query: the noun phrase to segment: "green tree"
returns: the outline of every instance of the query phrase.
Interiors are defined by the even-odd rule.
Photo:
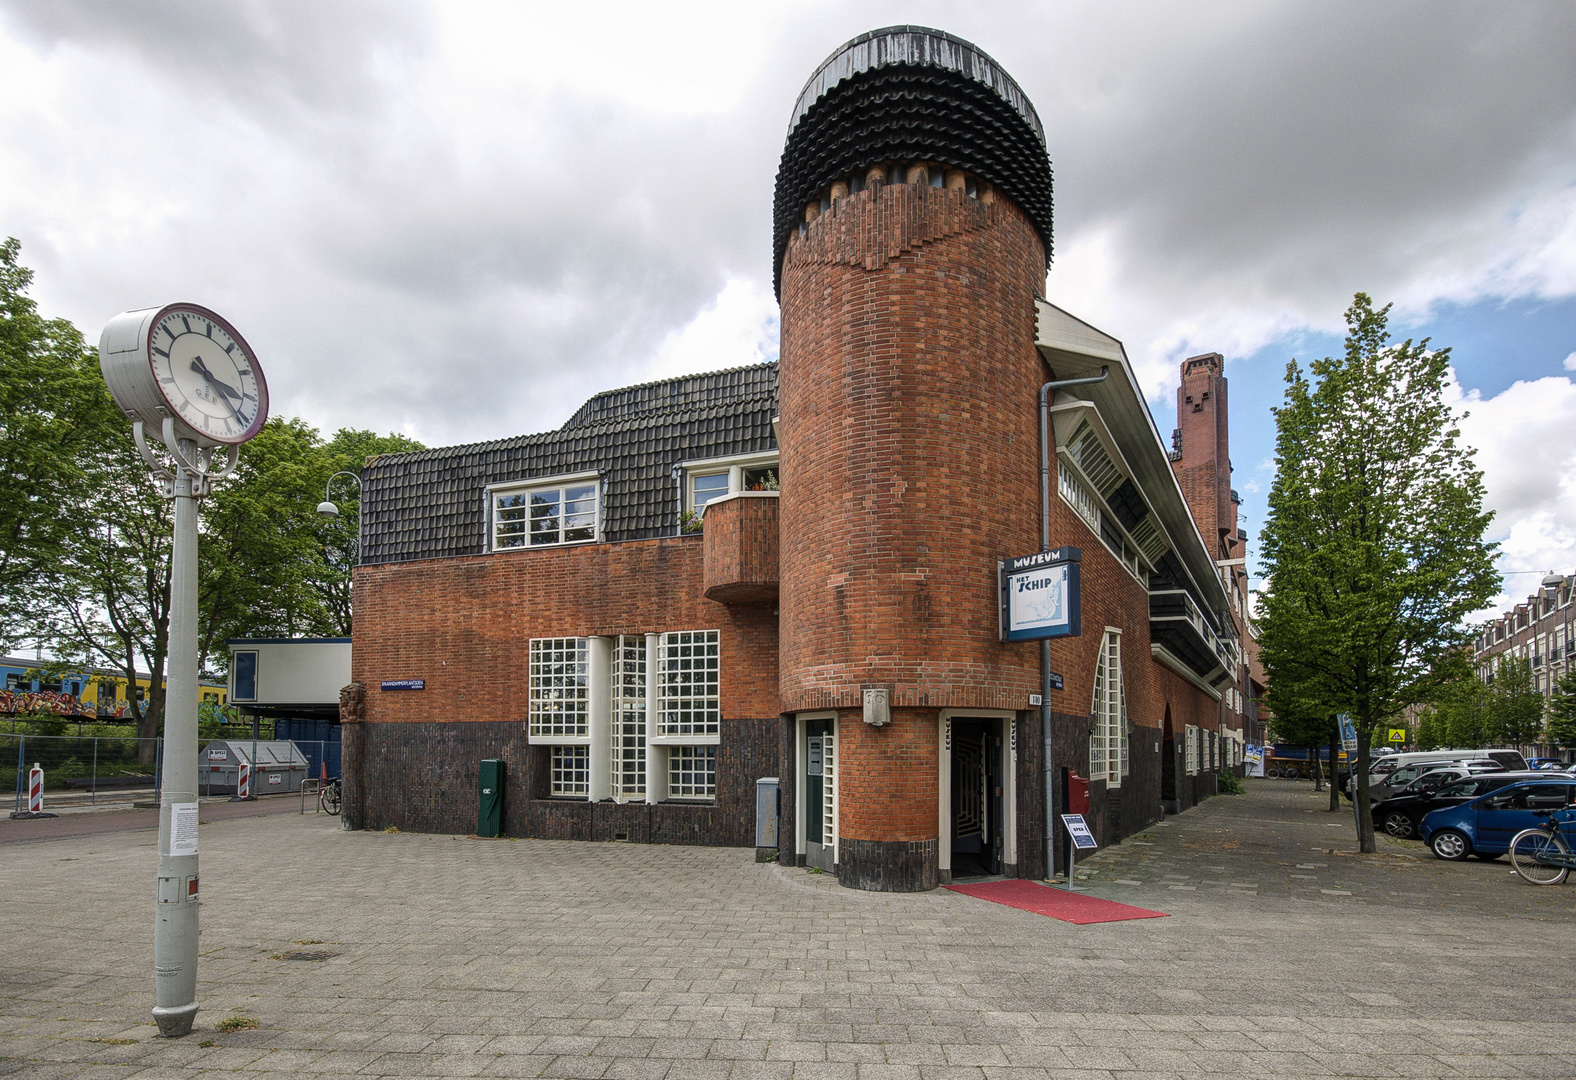
[[[1441,685],[1434,691],[1433,704],[1436,711],[1437,734],[1442,747],[1454,749],[1477,749],[1491,742],[1492,716],[1492,691],[1488,685],[1474,674],[1469,673]]]
[[[47,598],[42,574],[60,558],[64,541],[79,524],[64,510],[73,494],[85,481],[76,457],[80,449],[102,437],[102,415],[80,415],[76,404],[103,388],[95,353],[68,321],[44,319],[26,293],[34,275],[20,263],[20,244],[13,237],[0,244],[0,642],[5,649],[38,631],[37,609]]]
[[[1277,410],[1276,473],[1261,541],[1269,587],[1261,598],[1260,643],[1270,685],[1290,678],[1327,712],[1351,715],[1358,731],[1358,832],[1361,851],[1375,851],[1367,783],[1372,732],[1412,704],[1428,701],[1441,682],[1464,674],[1468,632],[1464,619],[1490,601],[1500,583],[1484,533],[1492,516],[1483,509],[1483,482],[1470,450],[1460,445],[1456,418],[1444,399],[1450,352],[1418,342],[1391,343],[1387,325],[1389,307],[1377,310],[1361,292],[1346,313],[1348,332],[1344,356],[1311,362],[1307,376],[1295,361],[1287,365],[1285,400]]]
[[[1491,740],[1506,743],[1520,748],[1537,741],[1543,730],[1544,701],[1533,680],[1531,669],[1526,660],[1501,653],[1496,665],[1495,678],[1490,694],[1489,731]]]
[[[1576,749],[1576,669],[1571,669],[1561,676],[1549,704],[1549,717],[1547,735],[1550,742],[1563,749]]]
[[[1444,745],[1443,728],[1437,707],[1425,706],[1420,712],[1415,738],[1416,750],[1427,751],[1437,749]]]
[[[1340,810],[1339,785],[1334,776],[1339,747],[1339,729],[1332,714],[1324,708],[1313,688],[1300,685],[1289,679],[1271,682],[1267,692],[1267,699],[1274,714],[1273,731],[1275,740],[1310,749],[1315,778],[1319,777],[1318,758],[1322,749],[1328,747],[1331,765],[1330,808],[1331,812]]]
[[[0,492],[0,644],[21,635],[41,640],[67,664],[109,666],[132,685],[140,669],[153,677],[145,700],[128,700],[140,736],[152,740],[162,725],[170,607],[171,508],[135,447],[129,424],[107,393],[94,351],[68,321],[44,321],[24,293],[32,273],[19,265],[15,240],[0,246],[0,462],[7,480]],[[275,418],[242,449],[236,472],[220,482],[200,506],[199,659],[208,668],[228,666],[218,647],[229,636],[347,635],[350,631],[350,578],[356,555],[356,492],[352,483],[340,519],[324,520],[314,512],[330,474],[340,469],[358,473],[370,455],[422,448],[405,437],[342,429],[328,444],[302,420]]]

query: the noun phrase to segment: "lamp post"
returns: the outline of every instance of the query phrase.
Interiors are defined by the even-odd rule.
[[[263,374],[249,346],[224,318],[195,304],[178,304],[121,313],[106,325],[99,344],[101,371],[115,402],[133,422],[133,437],[139,452],[173,504],[168,653],[154,930],[155,1022],[162,1037],[188,1035],[199,1006],[196,997],[199,904],[197,746],[198,500],[210,493],[212,481],[228,475],[237,464],[240,446],[258,432],[268,416],[268,393]],[[151,448],[147,429],[155,430],[163,449]],[[217,451],[226,451],[225,464],[217,466]]]
[[[325,485],[325,493],[324,500],[317,506],[317,513],[326,518],[337,518],[339,514],[339,507],[329,499],[330,491],[334,480],[340,477],[346,477],[356,482],[359,491],[361,487],[361,479],[358,474],[347,471],[338,471],[331,475]],[[358,527],[357,542],[357,548],[359,552],[359,529]]]

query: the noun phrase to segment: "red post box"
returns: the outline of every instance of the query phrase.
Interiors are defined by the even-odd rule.
[[[1079,776],[1069,770],[1067,781],[1068,814],[1088,814],[1090,805],[1089,796],[1090,779]]]

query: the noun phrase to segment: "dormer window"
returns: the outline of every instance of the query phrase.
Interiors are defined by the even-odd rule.
[[[779,487],[778,454],[773,452],[681,463],[685,479],[684,508],[699,516],[707,503],[719,497],[740,492],[776,491]]]
[[[600,482],[596,473],[562,477],[553,477],[489,487],[492,522],[491,537],[493,550],[593,542],[598,539],[600,528]]]

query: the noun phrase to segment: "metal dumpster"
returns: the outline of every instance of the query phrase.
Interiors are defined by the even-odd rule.
[[[292,741],[260,741],[256,743],[256,761],[252,761],[253,743],[250,739],[214,740],[199,749],[198,776],[199,794],[234,795],[237,789],[239,767],[242,762],[252,764],[251,794],[256,795],[300,791],[303,780],[308,776],[308,760]]]

